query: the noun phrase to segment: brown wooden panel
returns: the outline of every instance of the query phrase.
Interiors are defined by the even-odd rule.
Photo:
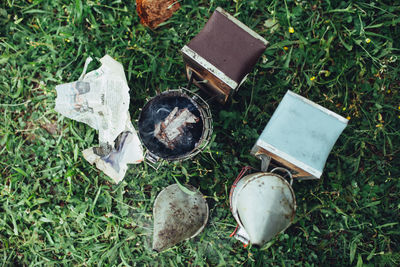
[[[256,156],[260,154],[262,154],[266,155],[270,157],[284,167],[285,167],[293,171],[293,178],[306,179],[314,179],[312,175],[306,171],[293,164],[282,158],[273,153],[262,148],[257,146],[258,150],[256,150],[255,155]]]
[[[209,71],[193,60],[184,54],[183,55],[185,63],[186,74],[188,78],[188,69],[192,70],[194,73],[194,78],[193,83],[212,97],[216,97],[217,100],[222,103],[226,102],[232,90],[229,86],[214,75]],[[202,80],[207,80],[207,83],[198,82]]]

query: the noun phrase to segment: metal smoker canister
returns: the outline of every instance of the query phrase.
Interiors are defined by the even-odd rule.
[[[200,192],[196,192],[195,188],[191,186],[185,191],[193,191],[191,192],[184,192],[177,183],[169,186],[160,192],[155,201],[153,209],[154,224],[153,245],[153,250],[160,252],[169,248],[181,241],[197,236],[204,228],[207,222],[209,210],[207,203],[204,197]]]
[[[239,228],[233,233],[236,238],[246,244],[251,243],[261,245],[267,242],[277,234],[283,231],[290,225],[294,217],[296,204],[292,186],[283,177],[274,173],[278,170],[286,172],[291,179],[316,179],[320,178],[328,156],[338,138],[347,125],[348,120],[329,110],[295,93],[288,91],[277,108],[267,125],[254,146],[251,153],[262,160],[262,172],[249,175],[242,178],[243,173],[237,178],[231,189],[231,210]],[[266,171],[271,163],[280,167],[274,169],[270,172]]]
[[[155,163],[160,159],[171,161],[185,160],[194,156],[207,146],[210,140],[212,132],[212,119],[210,109],[207,103],[199,96],[183,88],[175,90],[170,90],[157,95],[148,101],[143,108],[140,114],[138,123],[139,135],[143,145],[147,148],[146,157],[151,163]],[[164,133],[157,134],[157,127],[166,127],[167,119],[171,128],[170,132],[173,134],[176,132],[174,140],[170,140],[166,137],[163,139],[160,135]],[[183,112],[193,117],[193,121],[175,124],[173,122],[180,119],[179,115]],[[173,117],[169,118],[173,112],[175,112]],[[167,128],[165,133],[169,133]]]

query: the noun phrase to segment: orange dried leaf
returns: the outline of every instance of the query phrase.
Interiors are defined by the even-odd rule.
[[[171,17],[175,11],[176,11],[180,8],[180,4],[175,0],[136,0],[137,10],[138,14],[141,19],[141,23],[144,25],[154,29],[161,23],[165,21]]]

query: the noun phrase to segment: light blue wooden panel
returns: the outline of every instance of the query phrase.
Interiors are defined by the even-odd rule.
[[[258,140],[255,144],[273,153],[306,171],[312,174],[315,178],[319,178],[321,175],[328,156],[338,138],[347,125],[348,120],[325,108],[305,98],[290,91],[288,91],[277,108]]]

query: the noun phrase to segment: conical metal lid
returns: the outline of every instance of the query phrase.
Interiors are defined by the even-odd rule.
[[[284,230],[290,225],[294,217],[296,205],[294,192],[289,184],[285,179],[278,175],[273,173],[256,173],[245,177],[238,183],[233,194],[232,203],[232,211],[239,224],[239,226],[243,228],[252,244],[262,245],[274,237],[275,235]]]
[[[154,222],[153,249],[158,252],[165,250],[186,239],[194,237],[202,231],[206,224],[208,219],[208,206],[206,201],[200,192],[196,192],[194,187],[190,186],[191,195],[183,191],[182,191],[178,184],[173,184],[164,189],[157,197],[155,201],[153,210]]]

